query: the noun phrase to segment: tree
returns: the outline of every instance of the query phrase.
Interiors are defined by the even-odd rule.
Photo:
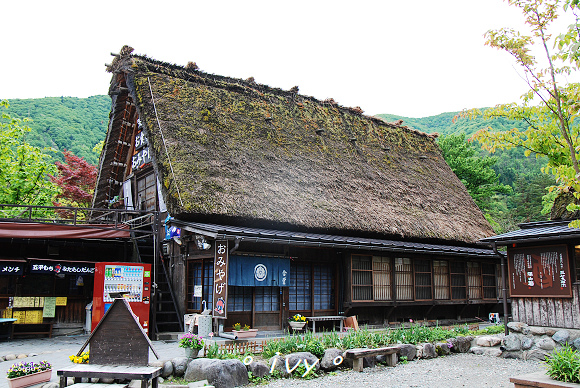
[[[557,185],[550,188],[565,191],[573,191],[580,195],[580,169],[578,160],[580,147],[579,126],[574,122],[578,117],[580,105],[580,84],[567,82],[565,78],[578,68],[567,64],[571,59],[569,50],[550,50],[554,45],[548,29],[557,18],[560,5],[559,0],[508,0],[509,4],[520,8],[531,31],[531,35],[525,35],[512,29],[489,30],[486,34],[486,45],[502,50],[513,56],[523,72],[523,76],[529,87],[529,91],[522,96],[521,103],[502,104],[490,109],[482,111],[476,109],[463,112],[461,116],[468,117],[481,116],[485,118],[501,117],[524,121],[527,125],[526,129],[516,128],[505,131],[496,131],[490,126],[476,132],[472,138],[478,140],[490,153],[498,149],[506,149],[514,147],[523,147],[527,155],[546,156],[546,164],[541,171],[555,176]],[[555,47],[567,47],[563,36],[555,38]],[[542,54],[536,57],[534,50]]]
[[[82,158],[75,155],[72,152],[64,150],[65,164],[57,161],[58,175],[51,177],[51,181],[59,187],[61,191],[56,197],[53,203],[56,206],[90,207],[97,177],[97,168]]]
[[[453,171],[466,187],[469,193],[480,208],[485,213],[489,209],[490,201],[493,195],[501,193],[506,194],[511,193],[511,187],[506,185],[500,184],[497,174],[492,168],[496,161],[496,158],[487,156],[483,157],[479,156],[476,148],[467,140],[465,133],[459,133],[441,137],[438,142],[443,154],[445,160]]]
[[[31,129],[24,124],[27,120],[14,119],[3,111],[0,121],[0,204],[34,205],[51,206],[51,201],[58,191],[58,187],[49,180],[49,175],[56,173],[56,167],[53,162],[51,156],[44,152],[48,150],[32,146],[25,141],[25,136]],[[2,100],[0,106],[4,109],[9,107],[8,101]]]

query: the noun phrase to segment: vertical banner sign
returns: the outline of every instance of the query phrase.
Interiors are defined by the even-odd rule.
[[[226,319],[227,315],[227,299],[229,258],[228,241],[226,240],[215,240],[214,273],[213,281],[214,285],[213,294],[213,306],[212,317],[220,319]]]

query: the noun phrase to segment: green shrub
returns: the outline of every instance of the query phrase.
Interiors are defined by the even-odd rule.
[[[560,350],[556,350],[551,354],[548,357],[546,362],[548,366],[547,374],[556,380],[561,381],[575,383],[580,383],[580,353],[569,346],[563,346]]]

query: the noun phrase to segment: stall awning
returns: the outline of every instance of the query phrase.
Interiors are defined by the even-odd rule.
[[[265,286],[288,287],[290,275],[290,260],[283,258],[260,257],[250,256],[235,256],[231,255],[229,259],[229,285],[234,286],[246,286],[250,287]]]
[[[86,224],[81,226],[37,223],[0,222],[0,238],[15,238],[24,239],[31,238],[38,239],[42,238],[65,239],[77,239],[130,238],[130,232],[122,229],[113,225],[101,224]]]

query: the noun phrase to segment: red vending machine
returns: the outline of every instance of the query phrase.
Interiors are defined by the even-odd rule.
[[[151,264],[135,263],[119,263],[101,262],[95,264],[94,287],[92,313],[92,321],[91,330],[94,330],[97,325],[114,300],[116,296],[122,295],[128,301],[133,313],[137,316],[142,327],[149,334],[150,291],[152,282],[151,271]]]

